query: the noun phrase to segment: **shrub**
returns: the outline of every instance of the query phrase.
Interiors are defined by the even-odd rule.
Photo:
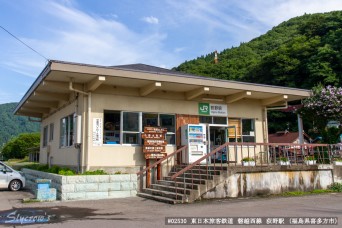
[[[333,183],[333,184],[329,186],[329,189],[335,192],[342,192],[342,183]]]
[[[48,165],[38,164],[34,164],[30,165],[27,165],[22,168],[26,168],[40,171],[45,172],[68,176],[73,175],[77,175],[77,173],[73,170],[69,168],[65,168],[57,166],[53,166],[50,168],[48,168]],[[82,174],[83,175],[109,175],[103,170],[96,170],[92,171],[87,171]],[[114,174],[121,174],[121,172],[119,171]]]
[[[47,170],[47,172],[52,173],[58,174],[61,168],[57,166],[53,166]]]
[[[285,162],[289,161],[287,157],[280,157],[280,159],[279,160],[283,162]]]
[[[304,160],[309,161],[315,160],[317,159],[313,156],[306,156],[304,159]]]
[[[71,175],[75,175],[75,172],[73,170],[69,170],[64,169],[60,170],[59,170],[58,174],[61,175],[70,176]]]
[[[241,160],[245,162],[254,161],[254,158],[250,157],[245,157]]]
[[[108,173],[107,173],[103,170],[96,170],[92,171],[87,171],[82,174],[83,175],[108,175]]]

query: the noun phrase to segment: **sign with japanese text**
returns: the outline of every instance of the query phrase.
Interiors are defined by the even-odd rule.
[[[219,116],[225,116],[225,118],[228,114],[228,112],[227,105],[223,104],[217,104],[203,103],[199,103],[198,106],[198,111],[199,115]]]
[[[146,127],[144,128],[144,132],[142,135],[142,139],[144,139],[143,152],[145,155],[145,159],[158,159],[162,158],[166,156],[165,149],[166,144],[167,146],[167,141],[165,140],[165,136],[167,132],[167,129],[163,128],[155,127]]]
[[[145,159],[161,159],[165,157],[166,155],[166,153],[147,153],[149,154],[145,154]]]
[[[102,118],[93,118],[93,132],[92,136],[93,146],[101,146],[103,141],[103,137],[102,124]]]

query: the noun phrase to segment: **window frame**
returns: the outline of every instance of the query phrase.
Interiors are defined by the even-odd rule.
[[[172,140],[173,143],[171,144],[168,143],[167,146],[175,146],[176,144],[176,115],[171,113],[144,112],[138,111],[128,111],[108,110],[104,110],[104,114],[107,113],[120,113],[120,133],[119,131],[120,139],[119,144],[112,144],[103,142],[104,145],[109,145],[113,146],[117,145],[124,146],[141,146],[143,145],[143,141],[141,137],[141,133],[142,134],[144,130],[144,126],[161,126],[162,121],[161,118],[163,115],[168,116],[172,116],[172,125],[173,131],[167,131],[166,136],[167,141]],[[138,115],[138,131],[134,130],[133,131],[127,130],[124,127],[125,117],[125,113],[137,113]],[[137,138],[136,143],[125,143],[125,139],[124,138],[125,134],[136,134]],[[151,119],[151,122],[154,122],[154,124],[150,125],[145,124],[146,120],[147,119]],[[145,119],[144,115],[151,115],[151,118],[146,118]],[[105,135],[105,129],[103,126],[103,131]]]
[[[213,124],[224,125],[228,125],[228,117],[224,116],[211,116],[199,115],[199,123],[204,124]],[[225,118],[226,122],[225,120],[225,123],[223,123],[215,121],[215,119],[217,119],[218,118]],[[210,117],[211,121],[210,122],[206,121],[208,122],[201,122],[201,117],[204,118],[209,119]]]
[[[233,117],[228,119],[228,124],[230,126],[235,126],[237,142],[250,142],[254,143],[256,142],[255,127],[255,118],[233,118]],[[254,135],[248,134],[249,135],[243,133],[244,126],[243,121],[245,120],[249,120],[253,122],[250,125],[252,130],[254,130]],[[244,140],[244,137],[252,137],[255,139],[251,141]],[[230,120],[234,120],[233,124],[229,122]],[[236,121],[240,121],[237,123],[236,125]],[[230,138],[228,139],[234,138],[232,137],[228,137]],[[252,132],[251,130],[250,132]]]
[[[50,126],[49,133],[49,142],[53,141],[54,137],[54,123],[50,123],[49,128]]]
[[[44,125],[43,132],[42,146],[43,148],[47,147],[48,141],[49,125],[46,125],[45,127]]]
[[[141,145],[141,115],[142,117],[141,112],[127,111],[121,111],[120,126],[120,144],[125,145]],[[124,130],[124,114],[126,113],[134,113],[138,114],[138,124],[137,129],[139,130],[132,131],[128,130]],[[124,143],[124,134],[132,134],[136,135],[137,139],[136,140],[137,143]]]
[[[75,142],[75,138],[74,134],[76,129],[75,130],[76,125],[75,120],[75,113],[68,115],[60,119],[60,140],[59,147],[62,148],[67,148],[73,146]],[[65,127],[63,121],[63,120],[65,120]]]

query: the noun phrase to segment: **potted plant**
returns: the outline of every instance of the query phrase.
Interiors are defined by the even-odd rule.
[[[290,162],[288,158],[286,157],[280,157],[278,163],[281,165],[290,165]]]
[[[316,160],[314,156],[306,156],[304,159],[305,164],[308,165],[315,165],[316,164]]]
[[[335,165],[342,166],[342,158],[335,158],[333,162],[334,164]]]
[[[254,158],[250,157],[244,157],[242,160],[242,165],[245,166],[255,166],[255,162]]]

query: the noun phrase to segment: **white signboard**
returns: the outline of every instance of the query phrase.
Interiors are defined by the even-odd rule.
[[[101,146],[103,142],[103,131],[102,122],[102,118],[93,118],[93,146]]]
[[[228,114],[227,109],[227,105],[223,104],[210,104],[210,115],[213,116],[225,116],[225,118]]]

